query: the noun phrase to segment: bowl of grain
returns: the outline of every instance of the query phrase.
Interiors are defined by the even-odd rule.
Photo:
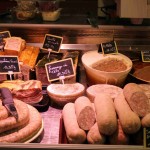
[[[104,55],[95,51],[88,51],[82,55],[82,62],[85,69],[86,74],[87,78],[87,83],[88,85],[99,84],[109,84],[114,85],[121,86],[123,85],[128,74],[131,71],[132,67],[132,62],[128,57],[124,55],[119,53],[115,54]]]

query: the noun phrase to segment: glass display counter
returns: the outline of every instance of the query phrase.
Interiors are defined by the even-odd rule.
[[[60,49],[71,50],[78,50],[82,53],[89,50],[97,50],[100,43],[107,41],[115,40],[117,43],[119,51],[129,53],[133,51],[138,52],[144,49],[150,49],[150,26],[124,26],[123,24],[117,25],[111,24],[113,25],[104,24],[103,19],[99,24],[97,29],[88,24],[86,16],[75,16],[76,18],[71,17],[73,16],[62,16],[61,19],[56,22],[41,22],[39,19],[39,22],[19,22],[17,21],[13,22],[9,18],[5,19],[0,19],[0,32],[8,30],[12,36],[17,36],[21,37],[27,41],[27,44],[36,46],[41,47],[45,34],[51,34],[58,35],[63,37],[63,43]],[[21,150],[29,149],[27,150],[34,149],[49,149],[53,150],[60,149],[60,150],[65,149],[71,150],[76,149],[87,149],[92,150],[96,149],[103,150],[113,150],[111,149],[118,150],[146,150],[143,145],[102,145],[80,144],[74,144],[60,143],[60,137],[64,138],[63,135],[60,135],[61,123],[60,125],[61,113],[61,109],[53,106],[51,103],[47,111],[41,113],[43,120],[44,126],[44,130],[42,135],[34,139],[36,143],[23,143],[25,144],[17,143],[12,144],[8,143],[0,144],[0,148],[5,150],[6,149],[23,149]],[[85,73],[82,65],[80,69],[81,75],[80,82],[86,85]],[[63,20],[63,22],[60,21]]]

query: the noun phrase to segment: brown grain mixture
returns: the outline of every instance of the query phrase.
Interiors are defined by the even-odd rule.
[[[102,60],[94,64],[93,65],[92,67],[97,70],[109,72],[116,72],[123,71],[127,69],[127,67],[124,63],[124,62],[115,58],[107,58],[109,59]]]

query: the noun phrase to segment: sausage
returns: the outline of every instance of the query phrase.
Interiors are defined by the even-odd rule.
[[[77,122],[78,122],[80,128],[84,130],[88,130],[94,125],[95,121],[95,111],[93,109],[91,101],[85,96],[82,96],[78,98],[75,101],[75,110],[77,118]]]
[[[0,120],[5,119],[8,117],[9,117],[9,113],[7,109],[3,106],[1,100],[0,103]]]
[[[41,115],[38,111],[37,109],[30,105],[28,105],[29,113],[29,122],[25,125],[24,126],[22,125],[21,127],[12,129],[8,131],[4,132],[0,134],[0,143],[23,143],[27,141],[33,137],[36,136],[36,135],[41,128],[42,126],[42,119]]]
[[[132,111],[127,102],[125,99],[124,95],[122,94],[118,95],[114,100],[114,103],[117,114],[120,121],[120,123],[124,132],[128,134],[132,134],[137,132],[140,128],[141,126],[141,122],[139,117],[136,113]]]
[[[98,126],[100,133],[104,134],[105,135],[110,135],[114,133],[117,129],[117,119],[114,105],[113,100],[110,96],[105,94],[106,93],[99,93],[101,94],[97,94],[94,100],[96,114],[96,118]]]
[[[118,121],[118,127],[116,131],[115,130],[115,134],[114,132],[110,137],[109,135],[109,140],[110,144],[117,145],[127,145],[129,142],[129,135],[125,134],[120,123],[119,118]]]
[[[149,111],[149,100],[147,96],[141,88],[135,83],[129,83],[125,85],[123,89],[123,91],[125,98],[127,101],[132,110],[136,113],[141,117],[144,117]]]
[[[69,143],[74,144],[81,144],[85,142],[86,138],[86,134],[84,130],[80,128],[77,122],[77,118],[76,117],[74,103],[67,103],[63,108],[62,112],[62,116],[64,123],[64,125],[66,133],[67,138]]]
[[[29,119],[29,112],[27,104],[19,100],[14,100],[15,105],[18,113],[18,119],[16,120],[13,116],[9,116],[9,117],[0,121],[0,133],[4,132],[5,131],[19,127],[24,125],[28,123]]]
[[[148,113],[148,114],[144,116],[141,120],[141,123],[143,127],[150,127],[150,113]]]
[[[95,122],[95,123],[90,129],[87,134],[87,139],[88,143],[93,144],[104,144],[106,140],[106,137],[102,134],[100,133],[98,127],[97,122]]]

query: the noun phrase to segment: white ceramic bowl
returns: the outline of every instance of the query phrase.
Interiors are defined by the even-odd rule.
[[[95,51],[89,51],[85,53],[84,53],[82,57],[82,62],[86,72],[88,85],[99,84],[103,83],[104,84],[110,84],[120,86],[122,86],[128,74],[132,68],[132,61],[126,56],[122,54],[118,53],[119,54],[114,54],[104,55]],[[115,58],[120,60],[124,62],[125,65],[126,63],[127,68],[126,70],[117,72],[109,72],[97,70],[93,68],[92,69],[92,65],[98,62],[103,59],[107,59],[110,58]]]

